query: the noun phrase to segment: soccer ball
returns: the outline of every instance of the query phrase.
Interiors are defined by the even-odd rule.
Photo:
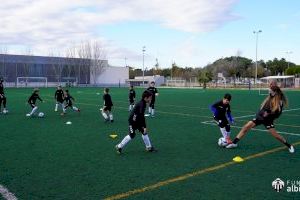
[[[8,112],[8,110],[4,109],[3,112],[3,114],[7,114]]]
[[[228,142],[227,144],[226,140],[222,137],[218,139],[218,144],[220,147],[224,147],[227,146]]]
[[[42,118],[43,116],[44,118],[44,113],[42,112],[41,111],[38,115],[38,117]]]

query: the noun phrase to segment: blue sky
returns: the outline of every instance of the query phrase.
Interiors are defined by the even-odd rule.
[[[127,65],[142,68],[142,47],[146,45],[145,60],[145,66],[149,68],[153,67],[157,58],[162,68],[170,67],[172,62],[176,62],[179,66],[202,67],[222,57],[240,55],[255,60],[255,37],[254,30],[262,30],[258,38],[258,59],[268,60],[276,57],[289,59],[296,64],[300,64],[300,59],[297,55],[300,51],[300,1],[296,0],[173,0],[154,0],[150,1],[144,0],[117,0],[113,1],[105,0],[67,0],[63,1],[55,0],[12,0],[0,4],[0,25],[3,29],[0,33],[0,52],[23,54],[29,51],[35,55],[53,55],[64,56],[67,48],[77,48],[82,41],[100,41],[107,53],[107,58],[112,66],[125,66],[125,57]]]

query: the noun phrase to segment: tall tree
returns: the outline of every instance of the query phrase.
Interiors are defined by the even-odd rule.
[[[206,69],[202,69],[201,71],[200,69],[198,76],[198,80],[201,86],[201,82],[203,84],[203,88],[206,88],[206,84],[210,81],[211,81],[213,76],[211,72]]]
[[[7,76],[6,71],[6,57],[8,53],[8,49],[7,46],[3,45],[4,46],[0,46],[0,53],[1,55],[0,60],[1,58],[0,63],[0,78],[4,78],[4,79],[8,78],[5,76]]]
[[[60,58],[59,54],[61,53],[58,52],[54,53],[53,50],[49,50],[48,54],[50,66],[51,67],[54,74],[54,76],[58,85],[59,83],[60,85],[63,68],[63,63],[59,62],[58,61],[59,56]]]
[[[32,57],[33,59],[33,53],[30,47],[29,47],[27,48],[26,49],[24,53],[25,57],[23,64],[23,75],[24,77],[29,77],[30,75],[30,68],[33,63]],[[25,82],[25,86],[27,87],[28,81],[28,79],[26,78]]]
[[[75,75],[75,69],[78,67],[77,62],[78,59],[76,59],[76,48],[74,47],[70,47],[72,48],[68,48],[65,53],[66,61],[66,65],[65,63],[64,68],[66,72],[65,74],[67,78],[68,84],[69,86],[70,82],[74,81]]]
[[[89,42],[81,42],[80,46],[77,49],[77,54],[79,58],[79,71],[78,75],[79,79],[79,83],[81,83],[82,76],[85,81],[85,85],[86,84],[90,83],[90,72],[91,60],[92,56],[90,44]]]
[[[266,65],[269,70],[270,70],[272,75],[274,75],[283,74],[286,69],[287,69],[288,65],[287,61],[283,58],[282,57],[279,61],[277,58],[275,58],[272,60],[267,61]],[[292,66],[291,63],[290,66]]]
[[[93,81],[96,86],[97,83],[97,77],[98,77],[104,72],[106,67],[107,67],[107,58],[106,51],[103,45],[103,44],[98,41],[94,41],[91,46],[92,48],[91,53],[92,51],[92,59],[91,70],[91,74],[93,78]]]

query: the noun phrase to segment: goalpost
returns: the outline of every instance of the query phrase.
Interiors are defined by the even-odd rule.
[[[259,90],[259,95],[268,95],[269,93],[269,86],[270,82],[275,80],[277,82],[278,86],[282,88],[282,89],[287,88],[294,88],[295,86],[295,77],[293,76],[267,76],[269,77],[264,77],[260,79]]]
[[[48,87],[48,84],[47,77],[17,77],[17,85],[18,89],[20,87]]]

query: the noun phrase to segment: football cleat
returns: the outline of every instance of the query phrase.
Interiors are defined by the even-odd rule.
[[[289,149],[288,149],[290,153],[294,153],[295,151],[294,147],[291,145]]]
[[[119,148],[117,144],[115,147],[115,148],[118,154],[121,154],[122,152],[122,148]]]
[[[230,144],[229,144],[225,147],[229,149],[235,148],[239,145],[232,143]]]

